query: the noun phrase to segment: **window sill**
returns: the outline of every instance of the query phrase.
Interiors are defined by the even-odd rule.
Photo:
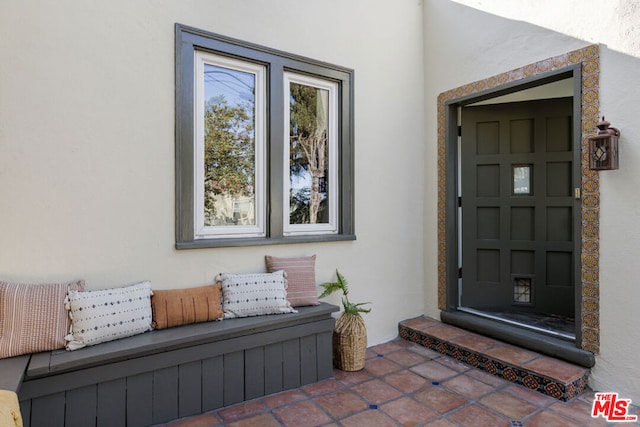
[[[292,236],[273,238],[244,238],[238,239],[234,238],[218,239],[205,239],[181,242],[176,242],[175,248],[179,250],[192,249],[227,247],[260,246],[305,243],[316,243],[340,241],[352,241],[356,240],[356,234],[332,234],[328,235],[318,235]]]

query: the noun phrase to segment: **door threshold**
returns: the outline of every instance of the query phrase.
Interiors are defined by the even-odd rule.
[[[575,343],[556,337],[544,334],[500,321],[459,310],[452,311],[441,311],[440,316],[442,322],[449,324],[520,347],[573,363],[585,367],[590,368],[595,365],[595,358],[594,354],[576,347]]]
[[[575,342],[575,334],[562,331],[544,328],[510,319],[506,317],[484,311],[466,307],[458,307],[457,309],[460,311],[483,317],[508,324],[525,329],[531,330],[543,334],[548,335],[571,342]]]

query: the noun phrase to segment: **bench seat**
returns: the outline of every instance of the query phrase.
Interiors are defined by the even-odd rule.
[[[29,355],[23,355],[15,357],[0,359],[0,390],[8,390],[14,392],[18,391],[22,382],[23,378],[31,356]]]
[[[318,306],[298,307],[298,313],[261,316],[195,324],[154,331],[69,352],[62,350],[32,354],[25,371],[25,358],[14,361],[15,366],[21,361],[24,374],[22,382],[7,375],[6,382],[16,384],[25,426],[117,425],[140,426],[162,423],[182,417],[201,413],[328,378],[333,375],[332,356],[332,333],[335,323],[331,313],[339,310],[338,306],[322,303]]]

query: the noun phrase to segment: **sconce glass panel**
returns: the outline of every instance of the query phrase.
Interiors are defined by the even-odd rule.
[[[590,138],[589,142],[590,162],[590,169],[595,170],[607,170],[618,169],[619,165],[618,154],[618,137],[614,135],[600,135]]]

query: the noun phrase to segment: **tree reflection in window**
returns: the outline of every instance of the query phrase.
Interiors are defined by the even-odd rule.
[[[205,226],[234,225],[255,225],[254,207],[255,203],[255,135],[254,74],[207,64],[205,64],[205,74],[204,149],[205,175],[204,196]]]
[[[328,134],[329,96],[330,91],[292,82],[290,86],[290,193],[290,224],[316,224],[329,222],[327,207],[328,202],[329,154]]]

